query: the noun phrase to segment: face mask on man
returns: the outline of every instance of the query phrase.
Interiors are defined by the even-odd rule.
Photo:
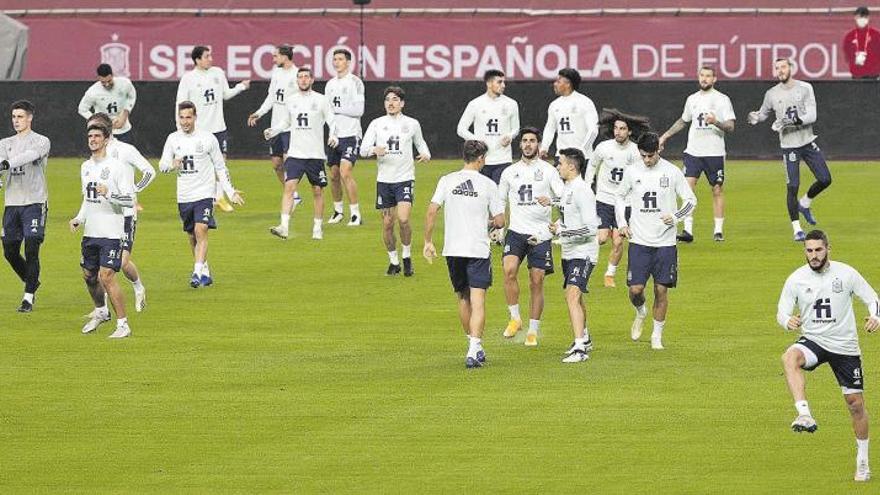
[[[857,27],[861,29],[865,28],[868,24],[869,20],[868,17],[858,17],[855,22],[856,22]]]

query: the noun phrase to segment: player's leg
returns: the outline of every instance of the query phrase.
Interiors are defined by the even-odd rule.
[[[86,249],[84,246],[83,253],[83,279],[90,297],[92,299],[94,308],[87,316],[88,320],[82,329],[82,334],[90,333],[103,323],[110,320],[110,315],[106,303],[105,292],[98,279],[98,270],[97,261],[92,263],[85,257]]]
[[[283,156],[271,155],[271,161],[273,169],[279,181],[283,186],[285,182],[284,177],[284,171],[283,162],[284,164]]]
[[[198,285],[193,285],[193,289],[199,286],[204,286],[211,285],[212,281],[210,277],[206,272],[208,245],[208,235],[209,225],[206,223],[195,223],[193,230],[193,237],[194,267],[193,278],[198,277]]]
[[[22,282],[26,282],[28,273],[26,260],[21,254],[21,250],[22,240],[8,240],[4,239],[3,243],[4,257]]]
[[[867,481],[870,479],[869,456],[869,423],[868,414],[864,404],[863,394],[860,392],[853,392],[844,395],[851,417],[857,445],[856,470],[854,478],[857,481]]]
[[[600,245],[606,243],[610,237],[613,242],[608,263],[604,277],[604,287],[617,287],[614,279],[619,261],[622,254],[622,243],[615,239],[620,236],[617,231],[617,226],[614,206],[603,202],[597,202],[597,212],[600,222],[598,234],[598,241]]]
[[[783,149],[783,159],[786,170],[786,204],[792,227],[794,234],[794,241],[799,242],[804,240],[805,235],[800,223],[798,205],[798,195],[800,176],[800,155],[797,149]]]
[[[318,240],[323,239],[323,220],[324,200],[323,191],[326,184],[326,176],[324,179],[323,185],[312,185],[313,201],[314,205],[313,212],[313,225],[312,238]]]
[[[333,213],[328,222],[330,224],[340,223],[344,218],[343,208],[344,208],[340,169],[339,163],[333,163],[331,160],[328,164],[330,173],[329,174],[329,180],[331,188],[331,192],[333,203]]]
[[[526,336],[525,345],[530,346],[537,346],[540,329],[541,318],[544,307],[544,290],[543,290],[545,274],[545,270],[538,268],[532,268],[530,267],[528,271],[529,277],[530,301],[529,314],[530,318],[528,331]]]
[[[491,266],[490,258],[481,259],[471,258],[464,258],[468,291],[468,297],[470,304],[469,337],[469,348],[466,360],[466,367],[481,366],[486,360],[486,355],[481,344],[485,326],[485,300],[486,292],[492,283]]]
[[[782,364],[787,386],[794,402],[798,415],[790,427],[796,432],[813,432],[818,428],[811,414],[806,397],[805,372],[816,368],[825,359],[820,360],[820,356],[824,357],[825,352],[822,348],[805,338],[800,338],[797,343],[790,346],[782,355]]]
[[[412,264],[412,257],[411,253],[412,245],[412,229],[410,221],[412,206],[411,202],[402,201],[397,203],[396,209],[396,213],[399,229],[401,244],[401,254],[403,265],[403,270],[404,276],[408,277],[413,276],[414,272]]]
[[[696,183],[700,176],[704,171],[705,164],[704,157],[693,156],[686,153],[683,156],[683,170],[687,183],[693,192],[696,188]],[[686,242],[693,242],[693,212],[685,217],[683,224],[683,231],[677,237],[679,241]]]
[[[668,287],[655,281],[654,287],[653,318],[653,327],[651,339],[652,348],[656,350],[660,350],[664,349],[662,342],[662,336],[668,308]]]
[[[512,254],[507,254],[502,259],[502,266],[504,277],[504,286],[505,298],[509,309],[510,319],[508,324],[503,333],[504,337],[511,338],[515,336],[522,326],[522,321],[518,302],[519,298],[518,270],[522,260],[518,255]],[[508,239],[512,236],[509,230],[507,234]]]
[[[650,272],[653,255],[653,251],[657,248],[651,248],[630,242],[628,249],[628,258],[627,277],[628,293],[630,301],[635,309],[635,316],[631,328],[631,339],[637,342],[642,333],[642,327],[647,314],[644,291]]]
[[[26,282],[28,273],[26,260],[21,254],[21,246],[24,240],[24,234],[26,226],[23,224],[22,213],[23,208],[15,206],[7,206],[4,210],[2,237],[4,256],[7,261],[22,282]]]
[[[812,213],[811,208],[812,201],[823,191],[831,185],[832,181],[831,174],[826,162],[823,154],[815,143],[812,143],[805,147],[802,153],[805,162],[813,174],[816,180],[810,187],[805,195],[800,198],[798,202],[798,209],[808,223],[812,225],[816,225],[816,220]]]
[[[622,258],[623,253],[624,239],[617,229],[611,230],[612,248],[608,260],[608,265],[606,270],[604,283],[605,287],[616,287],[615,277],[617,268]]]
[[[137,312],[143,311],[146,304],[146,290],[140,278],[139,271],[131,258],[136,236],[136,220],[132,217],[126,217],[124,226],[125,230],[125,236],[122,245],[122,271],[124,275],[131,283],[134,291],[135,299],[135,308]]]
[[[400,263],[397,250],[397,240],[394,234],[395,207],[387,207],[381,209],[382,219],[382,233],[383,241],[387,251],[390,263],[385,275],[392,276],[397,275],[401,272]]]
[[[725,178],[724,167],[724,156],[708,157],[708,168],[706,172],[706,177],[712,189],[713,199],[713,211],[714,221],[713,238],[716,242],[720,242],[724,240],[723,232],[724,214],[724,203],[723,186]]]
[[[117,259],[115,267],[102,266],[99,270],[98,275],[99,281],[108,297],[116,315],[117,323],[116,329],[108,338],[124,338],[129,336],[131,332],[127,322],[127,316],[125,307],[124,294],[120,287],[116,278],[116,271],[121,268],[121,259]]]
[[[346,159],[342,159],[339,168],[341,180],[349,199],[350,219],[348,226],[358,226],[362,224],[362,218],[359,210],[358,193],[358,187],[353,174],[353,170],[354,164]]]
[[[287,239],[289,234],[289,226],[291,215],[294,205],[294,200],[293,193],[297,190],[299,182],[305,172],[305,167],[304,160],[288,157],[284,162],[282,166],[284,170],[283,183],[283,187],[280,205],[280,221],[278,225],[270,228],[270,233],[282,239]]]
[[[682,242],[693,242],[693,225],[694,221],[693,216],[693,212],[692,212],[686,216],[683,221],[683,229],[681,233],[677,235],[677,239]],[[686,180],[692,191],[696,190],[697,177],[686,176]]]
[[[665,324],[668,305],[668,289],[676,287],[677,283],[677,246],[664,246],[655,249],[650,272],[654,282],[653,327],[651,340],[653,349],[660,350],[664,348],[662,344],[662,336]]]
[[[574,342],[563,359],[563,363],[573,363],[585,361],[592,346],[586,320],[586,309],[582,295],[587,292],[587,283],[594,266],[589,260],[563,260],[563,285],[569,317],[574,335]]]

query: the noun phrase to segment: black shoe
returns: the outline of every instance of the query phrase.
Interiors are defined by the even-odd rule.
[[[683,230],[681,233],[676,236],[677,240],[683,242],[688,243],[693,242],[694,238],[692,234],[687,231]]]
[[[22,300],[21,304],[17,310],[18,312],[23,313],[29,313],[33,311],[33,305],[29,302],[25,300]]]
[[[714,241],[718,242],[722,242],[724,241],[724,237],[723,233],[719,232],[715,232],[717,233],[714,233]]]
[[[400,265],[393,264],[389,264],[386,274],[388,276],[393,276],[397,275],[401,272],[401,268]]]
[[[403,258],[403,272],[404,276],[409,277],[413,276],[414,272],[411,258]]]

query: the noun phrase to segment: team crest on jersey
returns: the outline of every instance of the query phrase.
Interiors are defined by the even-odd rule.
[[[130,77],[129,60],[130,48],[128,45],[118,42],[119,36],[115,32],[111,37],[112,42],[105,44],[100,47],[101,58],[101,62],[110,65],[114,74],[124,77]]]
[[[566,199],[565,203],[570,205],[571,203],[572,205],[573,197],[573,193],[571,192],[570,191]]]
[[[669,186],[669,177],[665,176],[664,176],[660,178],[660,187],[664,188],[668,188]]]
[[[109,168],[105,168],[107,167],[103,168],[101,172],[100,177],[103,180],[105,180],[109,178],[110,172]]]
[[[311,109],[312,111],[316,111],[318,110],[316,101],[311,104]]]
[[[842,293],[843,291],[843,285],[842,281],[838,278],[835,278],[832,282],[832,291],[835,293]]]
[[[543,179],[543,173],[540,169],[536,169],[534,173],[534,181],[542,181]]]
[[[410,129],[408,125],[403,125],[401,129],[402,134],[408,134],[410,131]]]
[[[200,142],[201,143],[197,143],[196,148],[196,153],[203,153],[204,151],[204,144]]]
[[[214,77],[213,80],[214,83],[216,84],[220,84],[220,81],[218,77]]]

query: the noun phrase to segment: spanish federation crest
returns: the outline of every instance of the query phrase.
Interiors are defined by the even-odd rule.
[[[832,291],[835,293],[842,293],[843,291],[843,285],[842,281],[838,278],[835,278],[832,282]]]
[[[665,176],[664,176],[660,178],[660,187],[664,188],[668,188],[669,186],[669,177]]]
[[[109,168],[105,167],[106,168],[103,168],[101,172],[100,177],[102,180],[106,180],[108,179],[110,175],[110,171]]]
[[[534,173],[534,180],[537,181],[542,181],[543,179],[543,173],[540,169],[536,169]]]
[[[105,44],[100,47],[101,58],[101,62],[110,65],[114,74],[124,77],[131,77],[129,60],[130,48],[128,45],[118,42],[119,36],[115,32],[111,37],[112,42]]]

